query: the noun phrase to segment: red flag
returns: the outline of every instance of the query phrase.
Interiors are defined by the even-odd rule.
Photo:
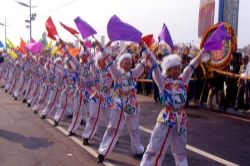
[[[61,22],[60,21],[61,26],[68,31],[73,35],[79,34],[79,32],[72,28],[66,25]]]
[[[155,41],[153,37],[153,34],[150,34],[145,36],[141,39],[145,42],[145,44],[148,46],[146,47],[151,47],[151,46]]]
[[[52,39],[52,40],[56,40],[56,37],[53,35],[52,34],[48,33],[48,37]]]
[[[46,27],[46,29],[48,33],[48,37],[50,37],[50,38],[55,40],[55,35],[58,35],[56,28],[51,17],[51,15],[47,20],[45,25]]]

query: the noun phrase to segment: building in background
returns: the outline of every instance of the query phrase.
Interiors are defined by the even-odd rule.
[[[206,31],[213,25],[214,25],[214,21],[215,5],[215,0],[200,0],[199,18],[198,29],[198,35],[200,39]]]
[[[221,22],[226,22],[232,25],[233,28],[237,36],[238,32],[238,25],[239,9],[239,0],[219,0],[219,16],[218,21]]]

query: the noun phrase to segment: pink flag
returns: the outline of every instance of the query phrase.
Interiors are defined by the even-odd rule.
[[[26,46],[29,51],[34,54],[38,54],[42,52],[43,48],[43,44],[40,42],[34,42],[36,43],[32,43]]]
[[[91,42],[89,40],[85,40],[84,42],[84,46],[88,48],[91,48]]]
[[[31,36],[31,41],[29,42],[34,43],[36,42]]]

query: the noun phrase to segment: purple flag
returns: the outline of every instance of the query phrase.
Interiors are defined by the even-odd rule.
[[[29,44],[26,46],[29,51],[34,54],[38,54],[41,53],[41,52],[43,48],[43,44],[40,42],[37,42]]]
[[[79,17],[76,17],[74,21],[83,39],[88,38],[88,37],[93,35],[97,33],[88,23],[83,20],[78,16]]]
[[[141,39],[142,33],[134,27],[126,23],[121,21],[121,20],[115,15],[111,17],[108,23],[107,28],[108,35],[111,41],[121,40],[128,41],[137,42],[137,43],[141,41]]]
[[[222,46],[223,39],[224,40],[230,40],[230,38],[231,38],[227,32],[227,31],[223,23],[211,34],[211,35],[204,44],[204,47],[205,51],[216,50],[221,50]]]
[[[160,41],[161,40],[162,40],[166,42],[171,48],[172,49],[174,49],[174,46],[171,36],[167,27],[165,24],[165,22],[162,29],[162,30],[159,35],[158,37]]]

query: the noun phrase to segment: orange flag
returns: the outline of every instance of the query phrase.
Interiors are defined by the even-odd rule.
[[[26,48],[27,43],[21,38],[19,39],[21,39],[20,43],[19,50],[21,53],[26,54],[27,53]]]
[[[74,57],[75,57],[79,54],[80,50],[80,48],[75,48],[68,46],[69,53]]]

